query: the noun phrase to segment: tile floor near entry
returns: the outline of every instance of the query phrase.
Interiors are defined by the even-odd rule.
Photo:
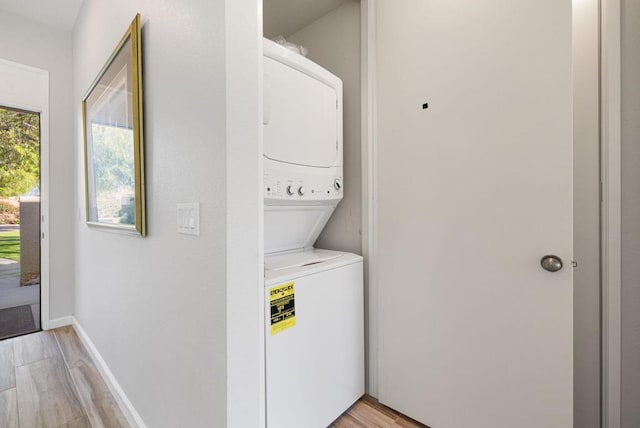
[[[0,339],[30,332],[40,330],[40,284],[35,284],[31,285],[21,286],[20,281],[20,274],[21,270],[20,263],[8,259],[0,258],[0,318],[5,322],[16,322],[23,325],[22,327],[7,325],[0,325]],[[22,320],[12,318],[16,315],[1,312],[5,309],[23,307],[21,306],[29,307],[31,311],[31,316],[33,319],[33,323],[29,328]]]
[[[64,327],[54,330],[26,335],[0,342],[0,428],[47,428],[130,427],[91,359],[72,327]]]

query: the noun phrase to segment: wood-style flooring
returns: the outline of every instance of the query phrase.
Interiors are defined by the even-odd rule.
[[[381,404],[375,399],[369,396],[364,396],[331,425],[331,428],[428,428],[428,427],[401,414],[388,407]]]
[[[0,342],[0,428],[83,428],[96,427],[113,428],[130,427],[89,355],[72,327],[63,327],[55,330],[36,333],[6,340]]]
[[[105,383],[72,326],[0,341],[0,428],[129,428],[128,424]],[[334,428],[429,428],[377,402],[374,398],[365,395],[330,426]]]

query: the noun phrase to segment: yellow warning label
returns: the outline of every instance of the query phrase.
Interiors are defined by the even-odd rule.
[[[271,321],[270,330],[272,336],[295,326],[296,322],[295,315],[295,293],[294,282],[283,284],[270,288],[270,301]]]

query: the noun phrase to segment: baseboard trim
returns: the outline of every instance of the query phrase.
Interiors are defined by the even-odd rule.
[[[88,351],[97,368],[126,418],[132,428],[148,428],[143,420],[129,399],[104,360],[91,340],[79,323],[74,317],[70,317],[72,321],[71,324]]]
[[[43,328],[44,330],[48,330],[62,327],[72,325],[73,323],[73,317],[71,316],[65,316],[67,317],[62,317],[50,320],[47,322],[43,322]]]

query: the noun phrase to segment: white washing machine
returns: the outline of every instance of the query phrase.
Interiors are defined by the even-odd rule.
[[[315,249],[313,245],[343,196],[342,103],[342,81],[310,60],[277,44],[264,39],[264,177],[265,211],[266,400],[267,428],[324,428],[339,416],[364,394],[364,357],[363,268],[362,257],[354,254]]]
[[[362,257],[353,254],[311,249],[302,253],[286,254],[267,258],[265,287],[266,303],[266,366],[267,428],[325,428],[364,394],[364,335],[363,282]]]

